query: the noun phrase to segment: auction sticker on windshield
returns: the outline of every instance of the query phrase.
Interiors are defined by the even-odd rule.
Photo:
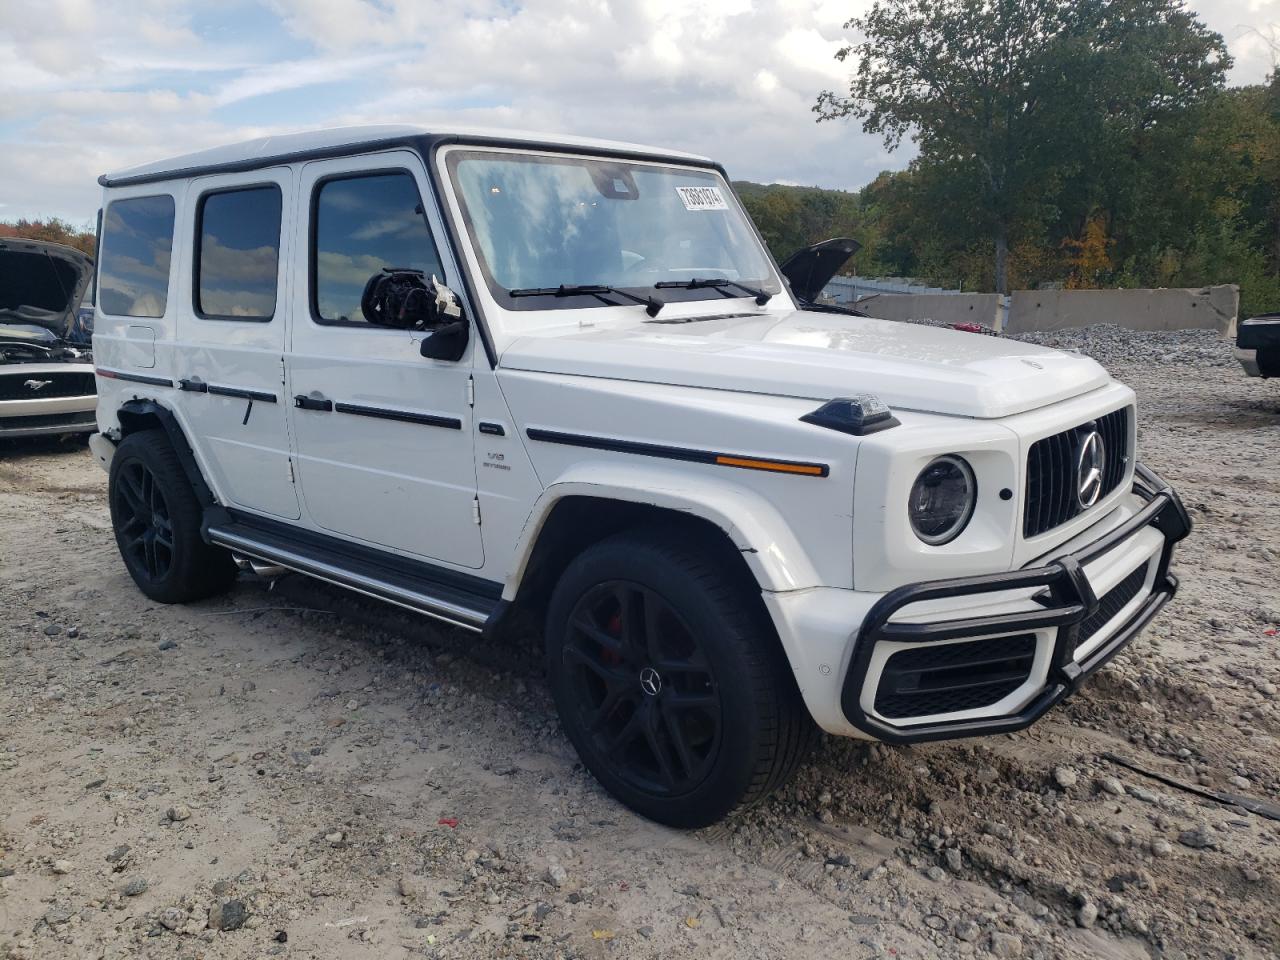
[[[717,186],[708,187],[679,187],[675,188],[687,210],[693,211],[712,210],[728,210],[728,205]]]

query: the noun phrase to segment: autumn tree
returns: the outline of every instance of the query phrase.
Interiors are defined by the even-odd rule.
[[[1108,237],[1104,220],[1101,215],[1095,214],[1089,218],[1080,236],[1064,238],[1061,245],[1068,253],[1067,264],[1071,272],[1066,281],[1066,287],[1074,289],[1087,289],[1099,287],[1101,279],[1114,269],[1109,250],[1114,242]]]
[[[0,222],[0,238],[11,237],[59,243],[79,250],[90,256],[94,255],[96,238],[94,230],[87,228],[78,228],[64,220],[54,217],[46,220],[19,219],[13,222]]]

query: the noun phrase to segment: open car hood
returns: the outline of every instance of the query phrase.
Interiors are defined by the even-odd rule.
[[[78,250],[56,243],[16,238],[0,238],[0,328],[44,328],[63,340],[69,335],[79,305],[93,274],[93,260]]]
[[[852,238],[833,238],[812,245],[795,252],[780,265],[780,269],[789,282],[793,294],[806,303],[813,303],[835,275],[862,245]]]

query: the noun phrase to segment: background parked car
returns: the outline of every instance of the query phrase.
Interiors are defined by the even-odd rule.
[[[91,353],[92,307],[86,324],[77,311],[93,275],[93,260],[76,249],[51,242],[0,238],[0,439],[47,435],[91,433],[96,427],[96,393]]]
[[[89,349],[91,345],[92,340],[95,305],[91,298],[87,297],[78,308],[71,328],[67,338],[69,343]]]
[[[1280,314],[1265,314],[1241,321],[1238,327],[1234,354],[1247,374],[1253,377],[1280,377]]]

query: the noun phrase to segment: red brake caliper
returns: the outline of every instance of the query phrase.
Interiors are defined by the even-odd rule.
[[[606,625],[606,633],[615,638],[620,638],[622,630],[621,615],[620,610],[611,617]],[[613,649],[604,647],[601,651],[601,660],[608,665],[617,665],[622,662],[621,656]]]

